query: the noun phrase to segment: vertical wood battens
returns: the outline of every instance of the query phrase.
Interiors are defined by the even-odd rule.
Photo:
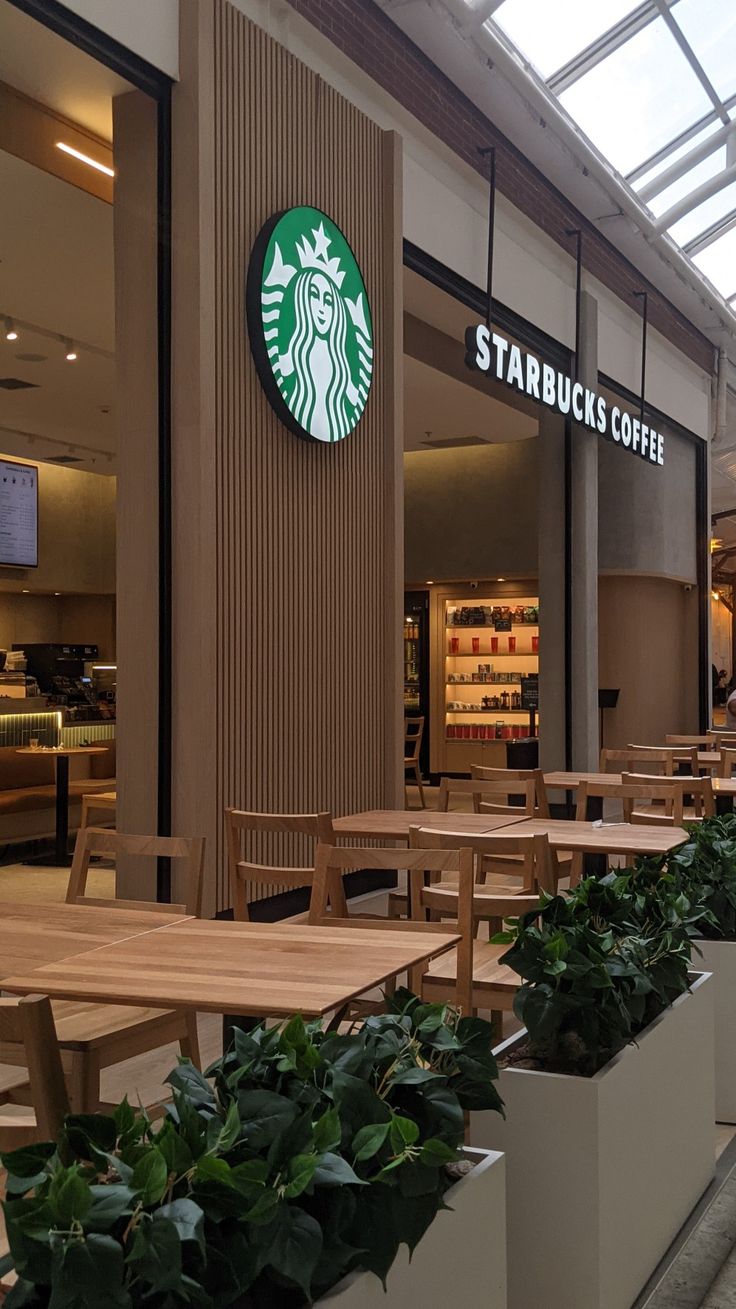
[[[225,0],[215,0],[215,166],[216,370],[215,444],[217,575],[214,581],[217,615],[216,722],[218,812],[228,805],[271,811],[344,811],[395,803],[398,775],[400,636],[395,566],[397,505],[401,496],[395,379],[398,312],[396,270],[400,247],[395,207],[399,201],[396,170],[387,169],[386,136],[380,129]],[[372,394],[357,430],[332,448],[298,440],[279,423],[262,390],[250,354],[245,323],[244,285],[249,254],[259,229],[272,214],[296,204],[312,204],[329,212],[353,245],[365,279],[373,313],[376,356]],[[302,862],[309,853],[298,838],[262,840],[252,856],[272,862]],[[219,825],[216,855],[218,909],[229,905],[223,826]]]

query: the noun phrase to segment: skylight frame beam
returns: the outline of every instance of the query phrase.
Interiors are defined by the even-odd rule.
[[[625,44],[653,21],[660,16],[655,0],[643,0],[638,7],[582,50],[549,77],[546,81],[547,88],[554,94],[559,96],[577,81],[615,51]],[[670,4],[676,4],[679,0],[670,0]]]
[[[646,203],[682,177],[693,168],[732,139],[736,139],[736,122],[729,120],[729,122],[658,175],[643,187],[637,190],[638,197]]]
[[[715,222],[695,237],[681,247],[684,253],[690,257],[700,253],[736,227],[736,208],[735,208]]]
[[[712,124],[718,122],[718,116],[715,111],[711,110],[686,129],[684,129],[675,137],[624,176],[624,180],[633,188],[636,181],[660,163],[665,161],[670,154],[696,136]],[[723,102],[724,106],[728,112],[736,106],[736,92]]]
[[[732,164],[694,189],[654,221],[655,232],[661,234],[670,228],[683,217],[716,194],[725,187],[736,180],[736,164]]]
[[[716,113],[724,125],[727,125],[730,121],[721,97],[717,93],[685,35],[671,14],[667,0],[654,0],[655,5],[673,37],[710,100]]]

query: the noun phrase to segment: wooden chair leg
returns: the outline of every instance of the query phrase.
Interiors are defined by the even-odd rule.
[[[423,785],[422,783],[419,763],[417,762],[414,766],[414,770],[417,786],[419,791],[421,808],[426,809],[426,804]]]
[[[180,1049],[183,1056],[189,1059],[201,1071],[201,1055],[200,1051],[197,1018],[196,1012],[187,1011],[184,1016],[186,1035],[179,1039]]]
[[[99,1058],[95,1052],[85,1051],[71,1051],[68,1078],[68,1086],[70,1106],[72,1114],[94,1114],[100,1111],[100,1073]]]

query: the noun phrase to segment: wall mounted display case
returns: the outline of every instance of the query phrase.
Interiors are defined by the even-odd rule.
[[[529,737],[533,716],[535,736],[540,731],[537,698],[539,663],[539,603],[534,584],[501,583],[434,587],[432,612],[433,626],[431,679],[433,684],[434,729],[432,733],[432,773],[468,773],[472,764],[505,767],[507,742]]]

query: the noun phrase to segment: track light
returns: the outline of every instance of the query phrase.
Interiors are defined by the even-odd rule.
[[[12,319],[6,316],[5,321],[5,332],[7,341],[16,341],[18,338],[18,333]]]
[[[66,349],[66,353],[65,357],[67,361],[72,362],[77,360],[77,352],[71,339],[67,339],[65,343]]]

